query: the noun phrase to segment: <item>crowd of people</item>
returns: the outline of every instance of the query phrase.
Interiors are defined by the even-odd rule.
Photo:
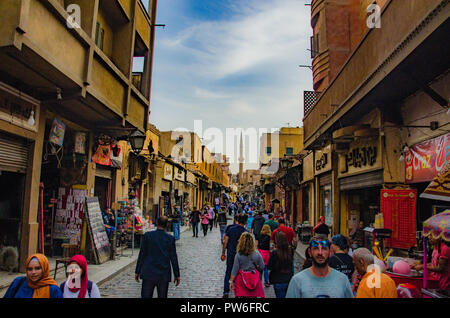
[[[189,218],[193,232],[193,237],[198,238],[198,225],[201,224],[204,236],[219,226],[222,249],[221,260],[227,263],[224,278],[223,297],[227,299],[232,291],[237,298],[254,297],[265,297],[265,288],[272,286],[277,298],[397,298],[397,290],[395,282],[383,272],[382,266],[376,266],[380,261],[367,249],[360,246],[361,238],[358,230],[362,230],[363,224],[348,238],[340,234],[334,235],[329,239],[329,229],[323,216],[313,230],[313,235],[305,252],[305,259],[301,271],[295,274],[294,257],[298,242],[296,234],[283,217],[276,218],[273,214],[261,209],[250,203],[233,203],[225,207],[206,205],[201,211],[196,208],[192,211]],[[87,265],[86,259],[81,255],[73,256],[67,266],[68,280],[59,286],[49,275],[49,260],[42,254],[33,254],[26,260],[26,276],[16,278],[5,294],[4,298],[101,298],[97,285],[88,280]],[[135,273],[137,283],[142,279],[141,298],[151,298],[156,287],[159,298],[167,298],[169,284],[172,280],[172,271],[175,285],[180,285],[180,271],[176,250],[175,238],[166,232],[168,220],[164,215],[157,220],[157,229],[146,233],[142,241]],[[448,269],[449,247],[441,242],[430,241],[435,245],[432,264],[427,264],[427,268],[439,277],[443,290],[448,289],[450,284]],[[233,216],[233,223],[227,226],[227,213]]]

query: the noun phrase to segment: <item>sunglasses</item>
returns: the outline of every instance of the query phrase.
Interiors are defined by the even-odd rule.
[[[313,247],[318,247],[320,245],[323,247],[321,248],[326,248],[330,247],[331,243],[330,241],[326,240],[319,240],[321,241],[316,240],[312,240],[310,243],[310,246]]]

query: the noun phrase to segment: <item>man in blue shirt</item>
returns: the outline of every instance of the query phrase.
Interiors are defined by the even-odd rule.
[[[224,281],[224,289],[223,298],[228,298],[230,290],[229,282],[234,261],[237,247],[239,239],[242,233],[247,232],[246,228],[247,219],[247,215],[242,214],[237,217],[238,224],[230,225],[226,230],[223,243],[222,256],[223,262],[226,258],[227,265]],[[225,259],[225,250],[227,251],[226,257]]]
[[[165,215],[157,219],[157,230],[146,233],[142,241],[135,272],[135,278],[138,283],[140,278],[143,279],[141,294],[141,298],[152,298],[156,286],[158,293],[158,298],[167,298],[169,283],[171,280],[171,265],[175,277],[174,281],[177,287],[180,282],[180,273],[176,251],[175,240],[173,236],[164,231],[167,227],[168,219]]]
[[[287,291],[286,298],[353,298],[353,296],[349,281],[346,275],[332,268],[328,265],[330,253],[330,248],[331,242],[322,236],[312,238],[310,242],[310,252],[312,259],[312,266],[304,270],[292,277]]]

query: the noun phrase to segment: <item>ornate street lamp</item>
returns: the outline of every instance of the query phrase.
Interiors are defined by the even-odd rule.
[[[128,138],[132,148],[133,152],[137,155],[142,151],[146,137],[143,133],[138,130],[137,130],[133,132]]]
[[[287,170],[291,168],[294,162],[293,160],[285,156],[281,159],[280,158],[281,164],[282,169]]]

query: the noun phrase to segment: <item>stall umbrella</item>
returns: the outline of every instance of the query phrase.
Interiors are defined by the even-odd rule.
[[[426,238],[431,236],[435,239],[441,239],[447,242],[450,242],[450,210],[447,210],[439,214],[435,215],[428,219],[423,223],[424,249],[423,253],[424,255],[424,263],[425,265],[427,260],[426,249]],[[428,275],[427,266],[424,266],[423,273],[423,289],[427,289],[427,277]]]

